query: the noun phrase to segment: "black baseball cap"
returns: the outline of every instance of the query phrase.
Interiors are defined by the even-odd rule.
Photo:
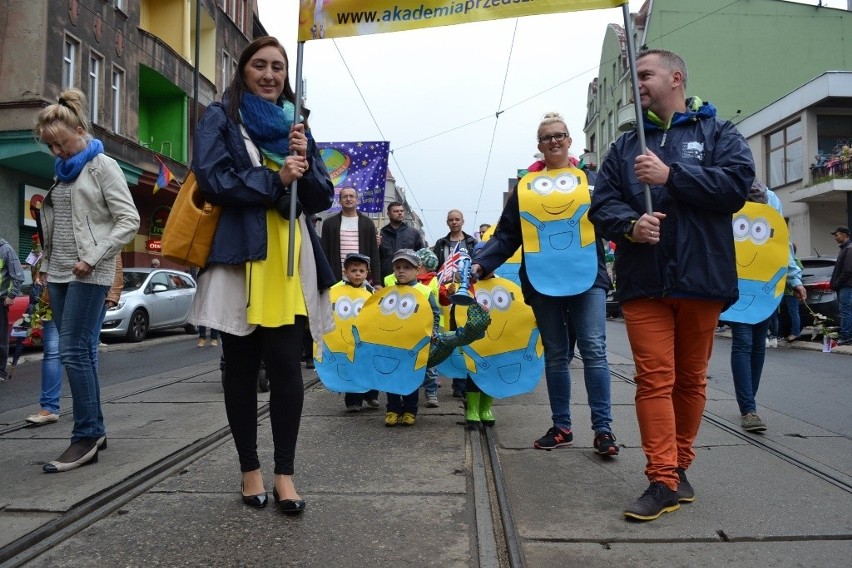
[[[850,231],[848,228],[844,227],[838,227],[835,231],[831,232],[832,235],[836,235],[838,233],[843,233],[847,235],[848,236],[850,236]]]

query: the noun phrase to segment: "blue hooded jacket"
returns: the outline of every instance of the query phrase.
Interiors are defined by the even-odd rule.
[[[637,219],[645,212],[643,184],[636,179],[635,160],[640,151],[637,132],[626,133],[614,143],[602,164],[595,186],[589,217],[601,235],[617,243],[615,258],[616,289],[621,303],[637,298],[686,297],[723,300],[726,308],[739,298],[731,215],[744,205],[755,175],[753,158],[748,144],[732,123],[716,118],[716,108],[693,97],[687,100],[687,112],[674,114],[667,129],[646,114],[644,121],[646,146],[671,168],[669,178],[664,185],[650,186],[653,210],[667,214],[661,223],[660,243],[653,245],[630,242],[624,235],[629,222]]]
[[[221,102],[209,105],[197,127],[194,140],[192,166],[203,194],[210,203],[223,206],[207,263],[238,264],[266,258],[267,244],[266,210],[289,201],[289,186],[284,187],[277,173],[264,166],[256,167],[252,165],[239,125],[227,116],[228,94]],[[297,184],[298,206],[306,214],[314,214],[328,209],[333,202],[334,188],[313,139],[309,137],[308,155],[309,167]],[[319,289],[328,288],[336,282],[312,223],[307,222],[308,236],[312,242],[318,273]]]

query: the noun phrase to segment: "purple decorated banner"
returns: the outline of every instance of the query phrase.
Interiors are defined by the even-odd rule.
[[[384,195],[389,153],[389,142],[330,142],[317,144],[323,161],[335,186],[335,200],[329,212],[340,211],[338,196],[341,189],[354,187],[358,196],[358,210],[364,213],[377,213],[383,210]]]

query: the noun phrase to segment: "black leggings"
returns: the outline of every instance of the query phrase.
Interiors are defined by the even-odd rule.
[[[242,472],[253,471],[260,467],[257,451],[257,376],[262,359],[270,388],[270,417],[274,446],[275,474],[293,475],[294,471],[294,459],[304,398],[304,389],[301,372],[302,336],[306,321],[305,316],[297,316],[294,324],[275,328],[258,327],[249,336],[237,336],[225,333],[221,334],[226,367],[224,389],[226,413],[238,455]]]

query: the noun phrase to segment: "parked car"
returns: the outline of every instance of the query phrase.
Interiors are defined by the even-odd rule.
[[[22,264],[24,279],[22,286],[21,294],[14,299],[13,303],[9,306],[8,319],[9,326],[6,332],[9,337],[9,343],[10,349],[16,343],[17,338],[11,337],[12,328],[15,323],[22,318],[28,307],[30,302],[30,293],[33,285],[32,276],[30,265],[26,264]],[[28,340],[24,340],[26,345]]]
[[[799,302],[799,310],[802,326],[810,326],[813,322],[813,318],[808,309],[816,313],[824,315],[832,320],[832,325],[839,325],[839,307],[837,293],[831,289],[829,284],[836,258],[831,257],[807,257],[799,259],[803,264],[802,282],[807,291],[806,305]],[[782,301],[780,315],[780,332],[782,336],[788,335],[790,331],[790,321],[785,302]]]
[[[124,283],[118,305],[108,310],[101,331],[101,337],[123,337],[132,342],[140,342],[145,338],[150,330],[184,327],[187,333],[195,333],[195,327],[187,323],[191,306],[196,290],[196,282],[189,274],[175,270],[148,268],[123,268]]]

